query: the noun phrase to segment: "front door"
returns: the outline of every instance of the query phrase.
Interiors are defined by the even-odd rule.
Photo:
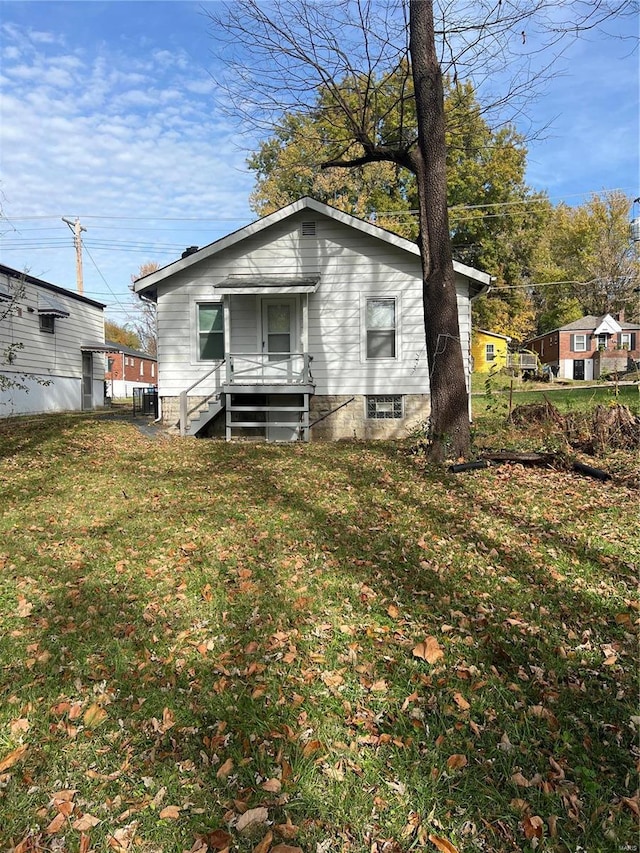
[[[292,353],[294,344],[295,324],[295,300],[291,298],[284,298],[280,299],[263,299],[263,352],[268,354],[270,362],[277,360],[279,355]]]
[[[575,359],[573,362],[573,380],[585,380],[585,359]]]
[[[89,410],[93,408],[93,358],[92,353],[83,352],[82,355],[82,410]]]
[[[296,302],[294,298],[285,298],[266,298],[262,302],[262,349],[264,357],[264,372],[265,378],[278,383],[287,383],[291,381],[290,375],[292,367],[290,355],[296,348],[296,342],[295,312]]]

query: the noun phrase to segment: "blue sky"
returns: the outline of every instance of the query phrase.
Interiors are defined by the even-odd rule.
[[[75,288],[75,258],[71,231],[61,219],[79,217],[84,227],[84,294],[108,304],[107,318],[123,323],[132,316],[130,278],[145,261],[171,262],[188,245],[204,245],[255,219],[247,202],[254,183],[244,161],[258,140],[214,110],[214,42],[199,2],[29,2],[0,0],[0,190],[4,219],[0,228],[1,262],[64,287]],[[530,107],[529,116],[537,127],[551,123],[542,140],[530,144],[528,180],[533,188],[547,191],[552,200],[578,204],[594,192],[617,188],[636,198],[640,193],[638,166],[638,58],[628,41],[591,34],[571,45],[545,95]],[[616,34],[630,36],[628,18],[624,30],[619,24]]]

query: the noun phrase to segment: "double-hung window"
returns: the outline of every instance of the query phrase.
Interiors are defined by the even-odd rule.
[[[396,358],[396,335],[397,329],[396,298],[367,298],[365,311],[366,341],[366,359],[387,359]]]
[[[586,334],[574,334],[574,352],[586,352],[587,346]]]
[[[222,303],[199,303],[197,307],[198,339],[198,356],[200,361],[209,361],[220,360],[224,358],[224,334],[223,307]]]
[[[486,344],[486,362],[490,362],[494,361],[496,357],[495,348],[495,344]]]

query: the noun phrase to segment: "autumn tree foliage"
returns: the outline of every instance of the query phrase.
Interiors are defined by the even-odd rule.
[[[530,190],[525,181],[527,151],[524,138],[511,124],[494,131],[486,121],[471,82],[460,83],[444,77],[447,159],[447,197],[453,258],[491,273],[497,280],[489,299],[479,300],[475,318],[477,325],[523,340],[536,328],[533,302],[524,290],[515,288],[532,266],[532,253],[545,226],[550,204],[545,194]],[[314,111],[285,114],[273,133],[248,160],[249,167],[256,173],[256,186],[250,200],[255,211],[263,216],[306,194],[414,240],[419,231],[416,175],[387,161],[347,169],[335,167],[322,168],[323,158],[338,156],[347,135],[342,116],[324,108],[327,97],[324,89],[318,96]],[[388,104],[395,103],[403,71],[381,82],[380,89]],[[414,102],[407,103],[406,126],[416,132]]]
[[[629,222],[632,200],[619,190],[594,195],[586,204],[575,207],[561,204],[551,210],[548,224],[537,247],[533,271],[534,281],[540,285],[534,288],[536,304],[539,312],[539,331],[543,332],[588,314],[596,316],[624,311],[628,319],[640,321],[637,289],[640,285],[640,264],[630,237]]]
[[[113,342],[129,348],[141,350],[141,342],[136,332],[130,329],[125,325],[121,325],[113,321],[105,320],[105,340]]]
[[[549,76],[549,48],[558,46],[566,36],[599,25],[617,10],[605,3],[485,2],[434,5],[430,0],[376,2],[355,0],[319,4],[305,0],[275,0],[264,4],[255,0],[240,0],[218,6],[209,16],[227,76],[220,83],[239,125],[272,133],[286,113],[293,113],[294,121],[318,110],[318,92],[325,121],[345,129],[340,146],[328,146],[319,167],[353,169],[388,164],[385,176],[408,173],[415,177],[416,205],[419,212],[418,244],[421,249],[426,347],[430,373],[432,458],[439,461],[447,453],[465,456],[470,450],[470,435],[464,367],[460,343],[447,192],[447,122],[445,108],[445,79],[471,81],[475,91],[481,91],[483,109],[503,125],[509,111],[520,110],[537,83]],[[527,45],[527,30],[533,37]]]

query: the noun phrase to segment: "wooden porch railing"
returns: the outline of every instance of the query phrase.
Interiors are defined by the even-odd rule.
[[[227,367],[227,383],[231,385],[299,385],[313,383],[310,368],[311,356],[307,353],[290,353],[248,353],[228,354],[226,359]]]
[[[186,435],[186,430],[188,414],[188,394],[191,391],[217,371],[221,371],[225,363],[225,359],[215,365],[212,369],[200,377],[194,382],[180,393],[180,415],[179,420],[180,436],[183,437]],[[219,390],[220,382],[217,382],[217,387]]]

